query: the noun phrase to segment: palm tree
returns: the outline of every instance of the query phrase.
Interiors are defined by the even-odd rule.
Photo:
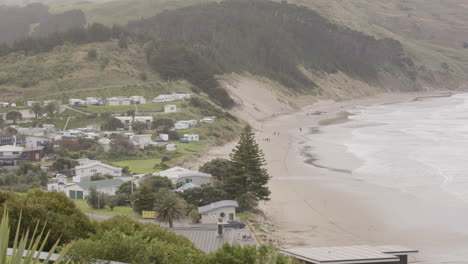
[[[172,228],[174,221],[177,221],[186,216],[187,206],[185,201],[174,193],[172,192],[167,192],[157,199],[155,203],[155,210],[157,214],[156,218],[160,221],[168,223],[170,228]]]
[[[36,254],[36,252],[41,252],[45,245],[49,235],[48,233],[44,235],[44,229],[39,234],[37,225],[31,236],[29,230],[19,238],[20,223],[18,225],[14,240],[10,242],[10,228],[7,210],[5,209],[0,225],[0,263],[17,264],[33,264],[48,263],[59,244],[59,241],[56,242],[49,252],[46,252],[46,257],[40,261],[40,254]],[[70,259],[66,259],[66,255],[72,245],[70,244],[62,248],[53,263],[71,263]],[[12,251],[10,257],[8,253],[8,247],[11,243],[12,247]],[[19,221],[21,222],[21,216]]]

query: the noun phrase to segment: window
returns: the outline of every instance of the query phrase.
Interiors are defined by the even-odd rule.
[[[224,218],[225,217],[225,213],[223,212],[221,212],[220,215],[220,217]]]
[[[188,178],[184,180],[186,181],[184,182],[188,183],[192,182],[192,179]]]

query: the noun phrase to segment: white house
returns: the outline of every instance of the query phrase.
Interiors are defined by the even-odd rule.
[[[10,103],[6,102],[0,102],[0,108],[8,108],[10,105]]]
[[[201,120],[200,121],[200,122],[205,123],[213,123],[215,121],[215,117],[205,117]]]
[[[136,122],[140,122],[145,123],[149,126],[153,121],[153,117],[151,116],[135,116],[134,121]],[[114,117],[120,120],[125,126],[131,126],[133,123],[133,117],[129,116],[121,116],[117,117]]]
[[[146,99],[142,96],[132,96],[130,97],[131,103],[136,104],[146,104]]]
[[[48,101],[44,101],[43,104],[45,106],[49,105],[50,104],[54,103],[58,105],[59,105],[63,102],[56,100],[46,100]]]
[[[178,121],[174,124],[174,128],[177,130],[184,130],[189,128],[190,127],[189,123],[188,123],[184,121]]]
[[[164,112],[167,113],[173,113],[177,112],[177,106],[172,104],[168,104],[170,105],[165,105],[164,108]]]
[[[69,101],[69,105],[72,106],[84,106],[86,105],[86,101],[79,99],[70,99]]]
[[[199,135],[195,134],[184,134],[184,139],[186,139],[190,142],[194,142],[199,141]]]
[[[169,135],[167,134],[159,134],[158,139],[156,140],[163,141],[169,141]]]
[[[11,165],[16,165],[15,162],[21,158],[21,155],[24,149],[25,148],[21,147],[10,145],[3,145],[5,146],[0,146],[0,160],[5,161],[5,160],[9,160],[14,162],[15,163]]]
[[[78,182],[82,181],[82,177],[84,179],[91,176],[96,175],[108,175],[116,177],[118,177],[122,176],[122,168],[116,167],[106,164],[99,162],[90,162],[90,163],[78,166],[75,167],[75,175],[77,176],[73,177],[73,178],[75,182],[75,178]]]
[[[153,174],[157,176],[157,175],[166,177],[170,179],[173,184],[182,183],[187,183],[191,182],[198,185],[208,184],[211,183],[212,179],[212,175],[210,174],[194,171],[179,167],[174,167],[167,170],[158,172]]]
[[[55,125],[51,124],[43,124],[42,127],[43,128],[47,130],[47,131],[51,131],[55,130]]]
[[[75,199],[85,199],[89,194],[90,188],[95,188],[98,192],[110,195],[114,195],[115,193],[124,182],[120,179],[110,179],[108,180],[92,181],[76,183],[71,183],[64,186],[61,190],[56,190],[61,191],[65,193],[68,198]],[[49,185],[48,188],[49,190]]]
[[[134,145],[140,147],[138,148],[143,149],[150,146],[155,146],[156,144],[156,143],[152,141],[152,135],[150,134],[143,134],[141,135],[135,135],[131,137],[131,141]]]
[[[181,101],[192,98],[190,94],[162,94],[153,99],[153,102],[155,103],[172,102],[177,101]]]
[[[26,136],[24,142],[25,147],[31,149],[35,149],[44,146],[51,141],[49,138],[32,136]]]
[[[131,99],[128,97],[123,97],[119,96],[121,97],[112,97],[107,99],[107,103],[109,106],[124,105],[130,105],[131,103]]]
[[[27,107],[32,107],[34,104],[39,103],[41,102],[37,101],[27,101],[26,104]]]
[[[238,203],[233,200],[223,200],[204,206],[198,208],[198,211],[201,217],[201,222],[204,224],[217,224],[220,218],[223,223],[224,222],[235,220],[236,215],[235,214],[238,207]]]
[[[166,150],[169,151],[175,151],[177,146],[178,145],[174,144],[170,143],[172,144],[167,144],[165,147]]]
[[[92,97],[86,97],[86,103],[89,105],[104,105],[104,100],[102,98]]]

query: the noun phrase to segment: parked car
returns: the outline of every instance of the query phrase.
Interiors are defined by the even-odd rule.
[[[243,222],[237,221],[228,221],[227,223],[223,225],[225,227],[223,228],[228,228],[241,229],[245,227],[246,226]]]

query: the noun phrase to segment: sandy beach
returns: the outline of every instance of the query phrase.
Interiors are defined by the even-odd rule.
[[[377,96],[340,102],[322,101],[297,111],[286,112],[269,116],[257,116],[247,121],[255,128],[258,141],[265,154],[271,179],[269,186],[272,192],[271,201],[260,204],[268,219],[271,237],[283,248],[325,246],[398,244],[418,249],[422,252],[411,260],[420,263],[467,263],[468,259],[468,211],[440,203],[429,203],[399,190],[370,184],[350,176],[352,171],[360,166],[361,161],[352,155],[347,154],[344,146],[327,144],[328,151],[317,153],[306,144],[309,137],[320,130],[320,125],[329,125],[347,121],[347,110],[357,106],[379,105],[424,100],[424,98],[448,96],[449,93],[434,92],[428,93],[384,94]],[[235,144],[233,143],[222,147],[213,149],[204,157],[203,161],[218,157],[226,157]],[[261,139],[270,138],[268,142]]]

